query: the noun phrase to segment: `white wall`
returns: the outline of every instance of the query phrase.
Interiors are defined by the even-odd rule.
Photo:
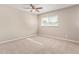
[[[10,7],[5,5],[0,5],[0,41],[5,40],[9,40],[10,38],[10,40],[15,38],[18,37],[26,36],[34,33],[37,33],[37,16],[35,15],[30,14],[26,12],[13,8]]]
[[[79,41],[79,6],[74,6],[72,7],[63,9],[54,11],[47,13],[39,15],[39,33],[42,34],[46,34],[44,35],[49,34],[52,36],[56,36],[66,38],[73,40]],[[59,26],[57,27],[44,27],[40,26],[41,18],[45,16],[49,16],[50,15],[54,16],[52,15],[58,15],[59,22]]]
[[[63,9],[47,13],[39,15],[39,25],[39,29],[38,30],[41,35],[41,33],[44,34],[49,34],[53,36],[65,37],[73,40],[79,40],[79,6],[74,6],[72,7]],[[18,37],[26,36],[34,33],[37,33],[37,16],[32,14],[26,13],[28,12],[23,11],[13,8],[10,7],[5,5],[0,5],[0,41],[6,40],[10,40],[15,38]],[[59,23],[59,27],[41,27],[40,24],[41,19],[40,18],[45,17],[43,16],[47,16],[49,15],[53,15],[51,16],[56,15],[58,15],[60,25]]]

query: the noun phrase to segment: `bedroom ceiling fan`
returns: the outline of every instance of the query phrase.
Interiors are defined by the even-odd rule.
[[[23,8],[26,9],[31,9],[30,12],[32,12],[37,11],[35,12],[40,12],[39,9],[43,9],[43,7],[36,7],[35,5],[31,4],[30,5],[31,8]]]

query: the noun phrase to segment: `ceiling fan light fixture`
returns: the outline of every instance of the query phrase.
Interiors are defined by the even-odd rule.
[[[33,9],[32,12],[35,12],[37,10]]]

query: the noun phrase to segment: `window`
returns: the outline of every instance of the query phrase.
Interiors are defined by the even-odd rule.
[[[45,17],[41,19],[41,26],[58,26],[59,25],[58,21],[58,17],[56,16],[47,16],[49,17]]]

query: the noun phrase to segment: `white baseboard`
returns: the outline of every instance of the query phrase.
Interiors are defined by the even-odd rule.
[[[53,38],[66,41],[75,43],[79,43],[79,41],[77,41],[66,38],[61,37],[53,36],[46,34],[40,34],[37,36],[40,36],[48,38]],[[24,39],[28,38],[32,36],[36,36],[38,34],[34,33],[36,34],[32,34],[20,37],[8,40],[0,41],[0,45],[1,44],[9,42],[18,40],[23,39]]]
[[[0,44],[1,44],[13,41],[23,39],[33,36],[37,35],[35,34],[31,34],[29,35],[28,35],[16,38],[7,40],[1,41],[0,40]]]
[[[41,36],[49,38],[53,38],[66,41],[75,43],[79,43],[79,41],[73,40],[66,38],[54,36],[52,36],[49,34],[38,34]]]

